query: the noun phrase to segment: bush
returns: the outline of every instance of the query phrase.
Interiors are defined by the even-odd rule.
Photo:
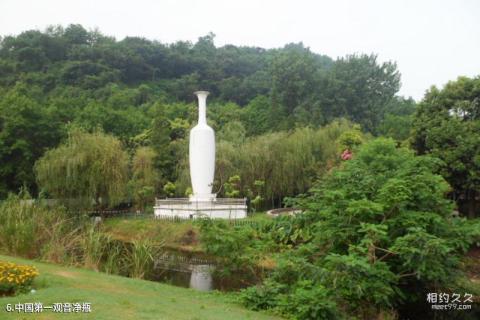
[[[285,291],[285,286],[270,279],[264,282],[264,284],[255,286],[249,287],[241,291],[239,296],[242,303],[247,307],[253,310],[268,310],[275,309],[278,305],[278,299],[279,295]]]
[[[36,268],[32,266],[20,265],[16,265],[15,263],[0,261],[0,296],[5,295],[14,295],[18,293],[22,293],[27,292],[31,289],[32,283],[35,277],[39,275],[39,274]]]
[[[261,235],[253,228],[249,226],[232,226],[223,221],[213,221],[209,219],[200,220],[200,228],[201,242],[207,255],[215,256],[220,265],[216,270],[217,274],[224,276],[229,276],[235,273],[241,273],[247,278],[256,278],[260,276],[259,271],[257,266],[260,260],[264,255],[264,248],[261,247],[262,243],[259,239]]]
[[[308,280],[299,281],[293,287],[268,279],[264,284],[244,289],[240,294],[240,300],[244,305],[253,310],[271,310],[276,313],[295,319],[317,320],[326,319],[336,319],[339,315],[336,304],[332,298],[333,293],[321,285],[316,284],[312,281]]]
[[[336,304],[332,298],[333,297],[332,292],[321,285],[316,284],[309,280],[305,280],[298,283],[292,293],[282,295],[280,301],[278,309],[285,315],[293,315],[293,319],[316,320],[326,320],[337,319],[339,315]]]

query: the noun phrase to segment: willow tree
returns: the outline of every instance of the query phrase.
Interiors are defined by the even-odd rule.
[[[132,178],[129,182],[129,188],[135,202],[139,208],[144,208],[148,202],[153,200],[155,193],[155,188],[158,186],[160,177],[154,165],[156,154],[154,150],[150,147],[139,147],[136,151],[132,161]]]
[[[44,192],[69,204],[75,203],[87,207],[110,207],[119,203],[124,199],[128,174],[128,157],[119,140],[113,136],[105,134],[99,131],[88,133],[76,128],[70,131],[66,142],[58,147],[48,151],[35,164],[36,177],[39,185]]]

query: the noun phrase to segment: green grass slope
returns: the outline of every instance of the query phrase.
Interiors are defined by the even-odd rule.
[[[278,317],[250,311],[228,301],[226,297],[218,293],[205,293],[154,282],[109,275],[88,270],[66,267],[6,256],[0,255],[0,260],[37,266],[41,275],[36,280],[40,287],[36,293],[23,294],[15,297],[0,297],[0,319],[93,319],[97,320],[122,319],[153,319],[157,320],[168,319],[278,319]],[[47,306],[57,303],[90,302],[92,307],[92,313],[70,313],[66,314],[54,313],[50,310],[35,314],[7,312],[4,307],[8,304],[23,303],[40,302]]]

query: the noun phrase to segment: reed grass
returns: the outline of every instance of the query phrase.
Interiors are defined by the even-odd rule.
[[[135,240],[131,242],[123,242],[115,239],[100,226],[94,225],[90,219],[70,217],[62,207],[48,207],[37,201],[27,201],[29,195],[12,195],[0,204],[0,253],[30,258],[35,258],[54,263],[81,266],[98,271],[128,276],[136,278],[145,278],[151,275],[155,259],[163,248],[163,243],[145,238]]]

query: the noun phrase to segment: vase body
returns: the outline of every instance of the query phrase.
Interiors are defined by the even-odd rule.
[[[190,131],[189,154],[190,174],[193,194],[191,199],[199,201],[212,199],[216,196],[212,192],[212,187],[214,178],[215,160],[215,139],[214,130],[206,124],[206,100],[209,93],[205,91],[198,91],[194,93],[198,96],[199,110],[199,117],[198,124]]]

